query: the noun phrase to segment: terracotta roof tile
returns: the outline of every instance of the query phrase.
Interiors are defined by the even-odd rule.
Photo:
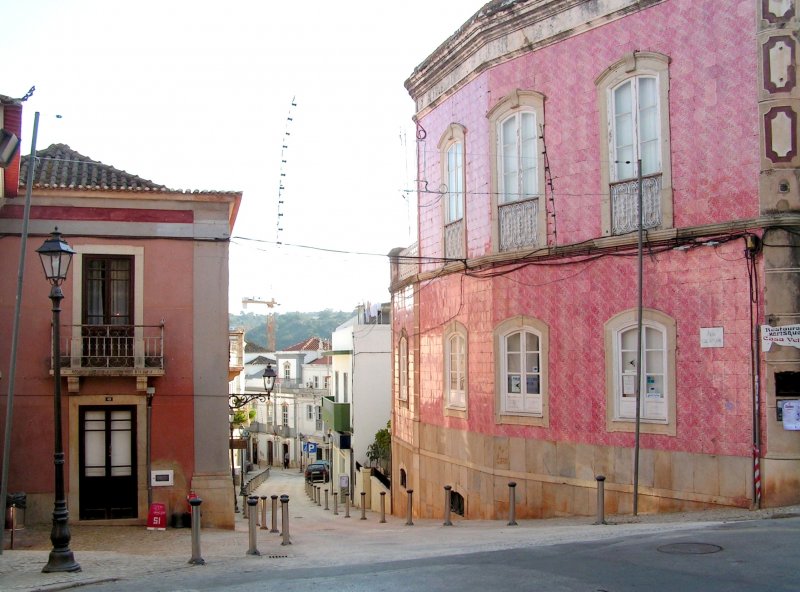
[[[310,338],[285,348],[281,351],[314,351],[330,349],[330,343],[318,337],[310,337]]]
[[[55,188],[169,192],[167,187],[96,161],[73,150],[65,144],[55,144],[36,152],[37,163],[34,180],[34,188]],[[20,186],[26,185],[31,160],[29,155],[21,157],[20,178]]]
[[[99,162],[81,154],[64,144],[54,144],[42,150],[37,150],[36,155],[38,162],[35,170],[34,187],[41,189],[59,189],[103,191],[175,193],[212,195],[224,195],[240,193],[235,191],[193,190],[170,189],[166,186]],[[31,155],[21,156],[19,186],[26,186]]]

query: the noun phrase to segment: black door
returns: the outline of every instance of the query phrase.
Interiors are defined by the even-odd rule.
[[[115,406],[99,407],[81,406],[80,411],[80,520],[130,518],[137,518],[138,512],[136,461],[136,423],[135,406]]]

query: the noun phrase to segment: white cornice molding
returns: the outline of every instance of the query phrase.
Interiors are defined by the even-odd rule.
[[[421,116],[459,88],[492,66],[561,40],[584,32],[667,0],[529,0],[494,4],[485,6],[420,64],[404,84],[416,105],[417,117]]]

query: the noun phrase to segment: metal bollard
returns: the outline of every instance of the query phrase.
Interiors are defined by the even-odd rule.
[[[247,498],[247,504],[249,507],[248,517],[249,521],[248,523],[249,547],[246,553],[248,555],[260,555],[260,553],[257,549],[257,532],[256,525],[258,497],[256,496],[252,496]]]
[[[380,495],[380,513],[381,517],[379,522],[382,523],[386,523],[385,512],[385,500],[386,492],[381,490]]]
[[[407,520],[405,525],[409,526],[413,526],[412,514],[413,502],[413,489],[408,489],[407,492],[408,496],[407,509]]]
[[[328,488],[325,488],[324,493],[325,500],[325,504],[324,508],[326,511],[329,510],[328,495]]]
[[[317,506],[321,506],[321,492],[322,486],[317,486],[316,498]]]
[[[281,495],[280,499],[282,506],[282,532],[283,540],[281,544],[283,546],[291,544],[290,540],[289,525],[289,513],[288,508],[289,496],[285,494]]]
[[[444,498],[444,516],[445,518],[443,524],[445,526],[452,526],[451,517],[451,491],[452,487],[449,485],[445,485],[444,488],[445,493]]]
[[[271,525],[272,527],[270,531],[271,533],[275,533],[279,532],[277,528],[277,507],[278,495],[271,495],[272,505],[272,518]]]
[[[604,482],[606,478],[604,475],[596,475],[597,487],[597,521],[593,524],[600,525],[607,524],[604,519]]]
[[[267,524],[267,502],[268,496],[260,496],[261,506],[261,522],[260,529],[264,529],[264,530],[268,529]]]
[[[365,502],[366,493],[367,492],[364,491],[360,492],[361,506],[361,515],[360,520],[366,520],[366,516],[365,511],[366,513]]]
[[[332,493],[333,499],[333,512],[334,516],[339,514],[338,509],[338,492],[334,490]]]
[[[509,482],[508,486],[509,488],[509,520],[508,525],[511,526],[517,525],[515,518],[515,509],[516,503],[515,498],[515,494],[516,482]]]
[[[350,493],[346,492],[342,495],[344,495],[345,501],[345,518],[349,518],[350,516],[350,501],[349,494]]]
[[[201,557],[200,546],[200,506],[203,501],[200,497],[188,499],[191,506],[191,536],[192,554],[188,563],[195,565],[204,565],[206,561]]]

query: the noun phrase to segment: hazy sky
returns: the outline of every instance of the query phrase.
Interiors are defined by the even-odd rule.
[[[231,244],[230,311],[239,312],[243,295],[279,301],[278,311],[349,310],[362,301],[388,301],[389,268],[386,252],[415,242],[414,147],[413,104],[403,84],[414,68],[484,4],[484,0],[217,1],[193,0],[0,0],[1,95],[20,97],[34,84],[37,91],[25,105],[22,151],[29,154],[34,111],[41,112],[37,148],[63,142],[85,156],[176,189],[243,190],[244,196]],[[278,187],[284,171],[281,228],[278,233]]]

